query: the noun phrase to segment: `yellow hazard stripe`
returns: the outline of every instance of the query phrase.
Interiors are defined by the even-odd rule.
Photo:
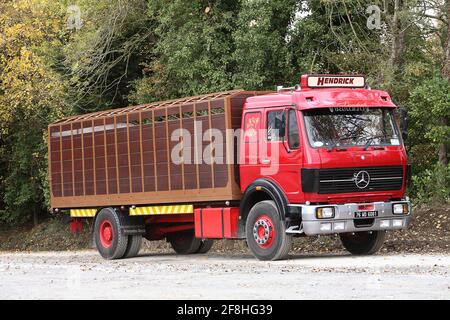
[[[139,207],[131,208],[130,211],[130,215],[132,216],[143,215],[153,215],[176,214],[192,214],[194,211],[193,205],[171,205],[169,206],[157,206]]]
[[[70,216],[73,217],[94,217],[97,211],[97,209],[71,209],[70,212]]]

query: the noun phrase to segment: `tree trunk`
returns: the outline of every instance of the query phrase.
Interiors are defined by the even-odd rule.
[[[447,28],[446,38],[444,44],[444,56],[442,70],[442,76],[445,78],[450,79],[450,21],[448,21]],[[446,9],[447,20],[449,20],[450,18],[450,0],[446,0]]]
[[[448,143],[445,143],[445,142],[441,144],[439,148],[439,162],[445,166],[447,166],[449,162],[448,159],[448,154],[449,148]],[[449,120],[448,122],[448,117],[444,117],[441,119],[441,123],[443,126],[447,126],[450,125]]]
[[[447,27],[446,37],[443,50],[444,54],[443,65],[441,70],[441,74],[444,79],[450,79],[450,20],[450,0],[447,0],[445,6],[448,24]],[[440,145],[439,152],[439,162],[446,166],[447,166],[449,162],[448,157],[449,148],[449,144],[444,142]],[[442,125],[446,126],[450,125],[450,121],[449,118],[444,116],[440,121]]]
[[[33,210],[33,220],[34,226],[35,228],[38,224],[38,213],[36,209],[36,207],[34,207]]]
[[[403,64],[404,44],[405,32],[403,29],[403,25],[401,15],[404,8],[404,0],[395,0],[394,6],[394,10],[392,20],[392,37],[391,52],[389,62],[389,66],[392,73],[392,77],[394,81],[397,80],[399,74],[401,70]]]

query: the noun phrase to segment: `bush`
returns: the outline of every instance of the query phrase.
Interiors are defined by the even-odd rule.
[[[411,194],[416,203],[421,203],[435,202],[440,203],[450,203],[450,166],[445,166],[438,163],[431,168],[425,170],[419,174],[412,177],[412,181]]]

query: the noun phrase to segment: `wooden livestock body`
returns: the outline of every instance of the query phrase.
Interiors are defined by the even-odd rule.
[[[239,173],[236,162],[229,159],[237,156],[237,140],[225,135],[226,129],[240,129],[243,104],[247,97],[263,93],[236,90],[124,108],[76,116],[64,119],[49,126],[49,173],[52,209],[78,208],[165,203],[187,203],[238,200],[241,196],[239,185]],[[191,133],[190,142],[182,140],[181,147],[186,155],[190,155],[191,160],[176,164],[171,161],[171,151],[181,140],[171,141],[173,130],[186,129]],[[210,128],[215,128],[223,133],[224,140],[222,144],[215,143],[214,147],[223,149],[223,159],[217,158],[214,152],[205,155],[203,151],[212,142],[202,136]],[[202,161],[195,161],[194,147],[196,142],[194,134],[194,123],[201,124],[201,153],[204,157]]]

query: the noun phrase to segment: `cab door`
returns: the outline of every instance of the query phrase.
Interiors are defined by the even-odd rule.
[[[264,113],[266,135],[263,140],[265,145],[261,146],[260,163],[260,169],[261,175],[276,181],[282,188],[285,192],[290,200],[295,200],[295,195],[298,195],[300,191],[300,172],[302,165],[302,150],[299,125],[299,112],[295,108],[287,107],[281,107],[277,108],[267,108]]]

